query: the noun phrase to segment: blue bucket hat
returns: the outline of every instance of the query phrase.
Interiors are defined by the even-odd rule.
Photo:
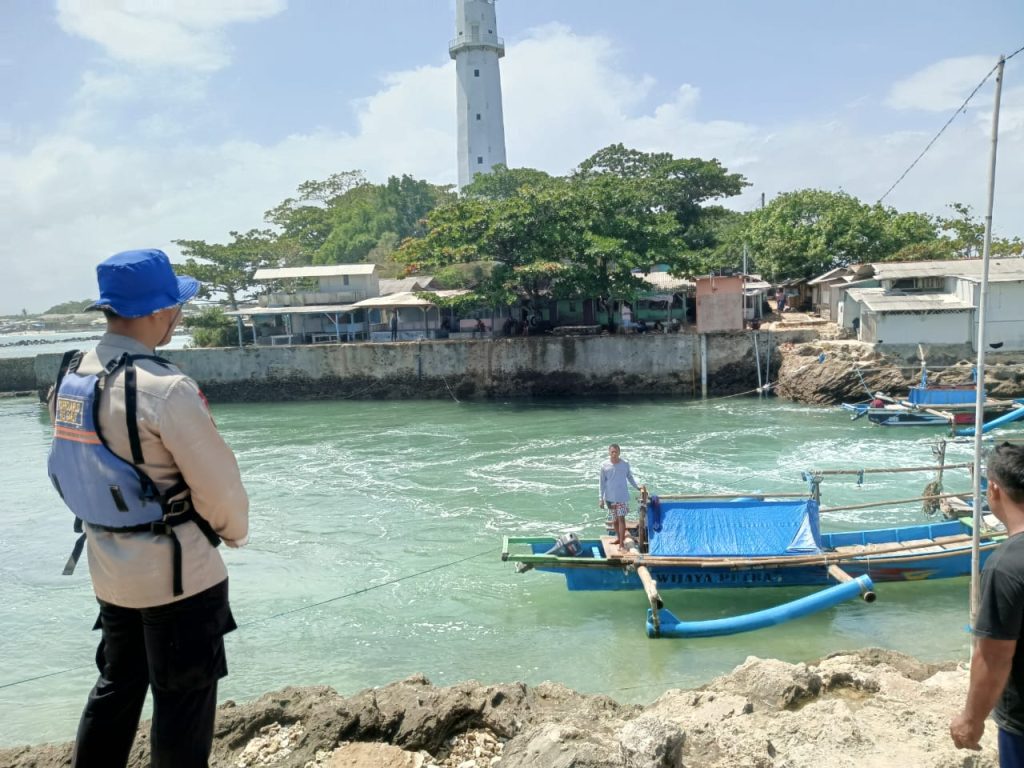
[[[196,279],[186,276],[176,276],[168,258],[163,251],[155,249],[125,251],[115,254],[98,265],[96,269],[100,296],[87,310],[109,309],[123,318],[137,318],[147,316],[163,309],[183,304],[197,294],[200,284]]]

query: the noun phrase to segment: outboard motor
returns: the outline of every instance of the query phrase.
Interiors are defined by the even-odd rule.
[[[582,545],[577,535],[570,532],[557,538],[554,546],[543,554],[547,555],[576,557],[580,555],[582,551]],[[533,564],[520,562],[516,564],[516,573],[522,573],[528,571],[533,567]]]

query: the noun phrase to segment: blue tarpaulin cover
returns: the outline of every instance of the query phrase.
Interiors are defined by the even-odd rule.
[[[817,502],[811,499],[788,501],[762,501],[754,499],[741,499],[733,501],[710,501],[704,502],[660,501],[660,530],[649,530],[649,554],[666,556],[771,556],[812,554],[820,552],[820,534]]]

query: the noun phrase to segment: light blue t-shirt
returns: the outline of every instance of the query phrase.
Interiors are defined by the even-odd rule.
[[[607,459],[602,465],[600,473],[600,501],[616,503],[629,502],[629,491],[627,483],[638,489],[639,485],[633,476],[628,462],[620,459],[616,464]]]

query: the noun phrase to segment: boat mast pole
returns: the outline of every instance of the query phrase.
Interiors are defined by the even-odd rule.
[[[989,286],[989,268],[991,247],[992,227],[1000,102],[1005,60],[1005,56],[1000,56],[996,74],[988,184],[988,194],[984,236],[982,277],[978,310],[976,388],[973,481],[973,499],[970,602],[970,627],[974,626],[980,599],[980,532],[982,520],[981,473],[981,455],[984,418],[985,378],[984,372],[985,358],[986,303]]]

